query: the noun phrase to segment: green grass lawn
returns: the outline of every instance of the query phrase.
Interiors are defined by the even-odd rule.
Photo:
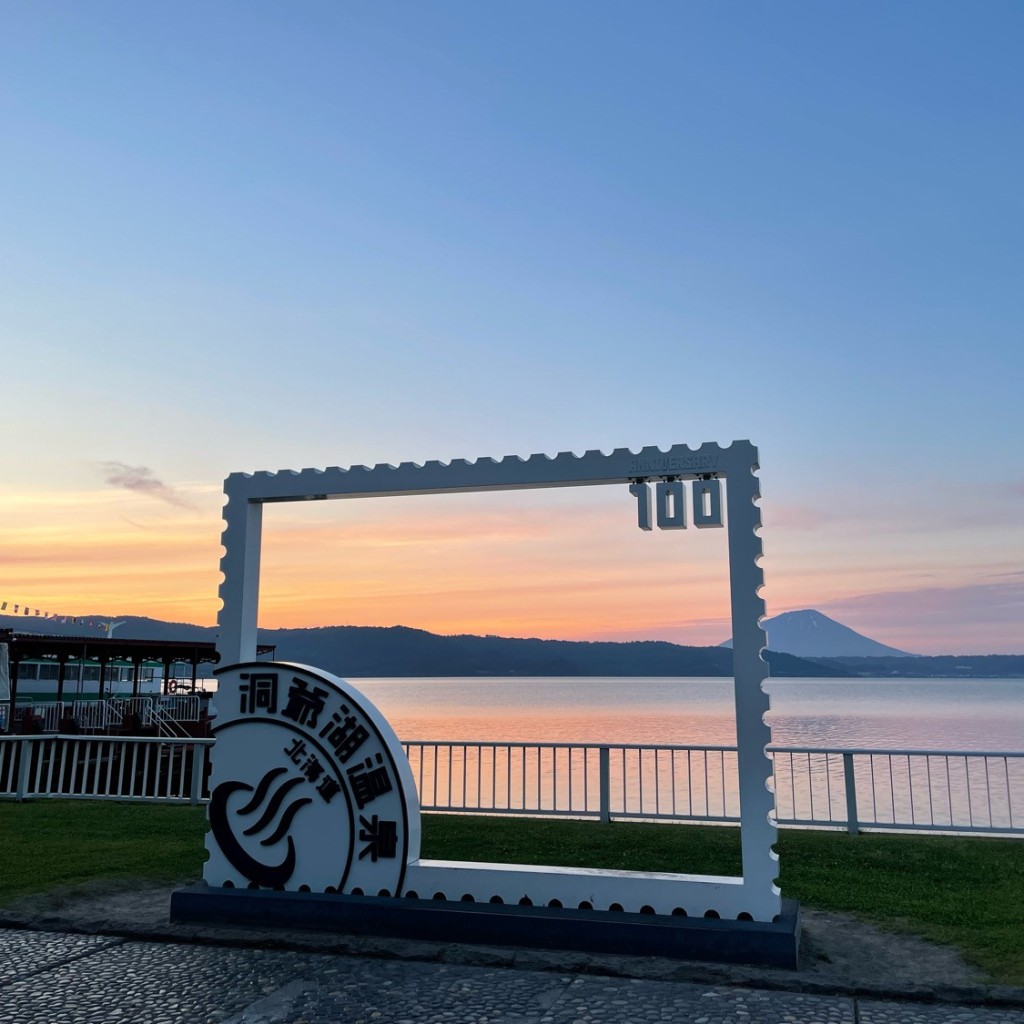
[[[861,835],[853,838],[844,833],[788,830],[780,835],[781,883],[784,894],[818,909],[850,912],[890,929],[910,931],[955,946],[999,983],[1024,985],[1024,844],[1019,840],[933,836]],[[0,804],[0,906],[24,895],[101,879],[136,878],[161,881],[196,880],[202,872],[205,811],[199,808],[92,801],[43,801]],[[739,832],[734,828],[502,818],[493,817],[424,815],[422,853],[423,857],[733,875],[740,874]]]
[[[200,878],[206,853],[203,843],[206,830],[205,808],[86,800],[73,801],[41,800],[22,803],[0,802],[0,906],[22,895],[48,891],[57,887],[74,886],[97,879],[144,878],[161,882]]]

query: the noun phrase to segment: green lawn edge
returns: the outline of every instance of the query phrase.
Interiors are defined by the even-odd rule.
[[[860,834],[786,829],[779,835],[780,882],[784,895],[816,909],[851,913],[889,930],[908,931],[955,948],[998,983],[1024,986],[1024,846],[1019,839],[925,835]],[[87,885],[98,880],[137,879],[162,883],[201,877],[206,826],[204,808],[112,802],[47,800],[0,804],[0,906],[8,906],[20,896]],[[646,823],[618,823],[433,814],[422,816],[424,858],[732,875],[740,875],[739,832],[735,828]]]

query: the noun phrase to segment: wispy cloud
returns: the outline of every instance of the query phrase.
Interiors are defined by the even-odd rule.
[[[1021,520],[1021,499],[1024,495],[1024,479],[991,480],[973,489],[950,490],[945,481],[908,482],[904,485],[846,494],[831,499],[831,506],[822,501],[791,503],[776,501],[766,503],[764,514],[765,527],[773,531],[808,533],[844,530],[847,536],[870,534],[877,537],[882,534],[963,533],[993,528],[1018,527]]]
[[[109,461],[100,464],[107,484],[150,496],[173,506],[195,510],[195,506],[170,486],[154,476],[152,470],[144,466],[130,466],[121,462]]]
[[[1020,653],[1024,646],[1024,583],[1011,580],[997,583],[970,583],[962,585],[865,594],[819,603],[817,607],[848,625],[886,643],[917,653]]]
[[[825,526],[843,523],[845,516],[810,506],[775,503],[765,511],[766,524],[773,529],[796,530],[816,530]]]

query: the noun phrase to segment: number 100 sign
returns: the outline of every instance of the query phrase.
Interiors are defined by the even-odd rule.
[[[669,479],[655,484],[653,497],[654,517],[657,527],[663,530],[687,529],[687,506],[684,483],[678,480]],[[700,480],[691,481],[692,525],[697,528],[719,528],[724,525],[720,481],[716,479]],[[630,494],[636,498],[638,527],[649,532],[652,528],[652,487],[646,482],[637,481],[629,486]]]

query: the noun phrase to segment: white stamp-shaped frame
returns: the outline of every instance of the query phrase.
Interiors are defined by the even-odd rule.
[[[741,828],[742,877],[735,877],[415,860],[408,865],[404,894],[481,902],[521,903],[592,909],[770,921],[781,913],[781,895],[775,882],[778,872],[770,761],[765,749],[771,738],[765,718],[770,702],[763,686],[768,670],[761,654],[767,640],[760,624],[766,610],[759,592],[763,584],[757,450],[749,441],[735,441],[727,447],[708,442],[694,449],[680,443],[665,450],[652,446],[635,453],[627,449],[574,453],[426,463],[230,475],[225,482],[226,503],[218,647],[222,666],[255,660],[263,505],[272,502],[489,491],[707,479],[725,480]]]

